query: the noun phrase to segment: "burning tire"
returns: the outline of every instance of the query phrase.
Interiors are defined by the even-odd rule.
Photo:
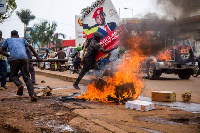
[[[189,79],[191,75],[186,71],[187,72],[182,72],[178,73],[179,78],[182,79]]]
[[[148,78],[152,80],[153,79],[157,79],[161,76],[162,72],[158,70],[156,70],[156,67],[154,63],[150,63],[147,67],[147,74]]]

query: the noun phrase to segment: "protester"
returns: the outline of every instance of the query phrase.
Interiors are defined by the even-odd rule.
[[[63,50],[62,52],[62,48],[61,46],[58,52],[55,56],[57,57],[58,55],[58,59],[65,59],[66,55],[66,54]],[[61,70],[61,65],[66,63],[64,62],[58,62],[58,69]]]
[[[62,48],[61,46],[58,52],[55,56],[57,57],[58,55],[58,59],[65,59],[66,55],[66,54],[63,50],[62,52]]]
[[[73,60],[72,59],[73,63],[73,69],[74,67],[73,71],[73,75],[75,73],[77,73],[81,63],[80,52],[81,51],[77,51],[73,57],[72,56]]]
[[[46,54],[44,58],[45,59],[47,59],[49,55],[49,53],[50,53],[48,49],[46,49]]]
[[[1,88],[3,89],[7,89],[6,84],[7,72],[7,68],[6,57],[1,54],[0,55],[0,68],[1,82]],[[0,29],[0,48],[2,45],[3,40],[2,37],[2,32]]]
[[[36,83],[35,76],[35,71],[33,66],[33,62],[29,62],[28,67],[29,72],[31,76],[31,78],[33,85],[39,85]],[[26,54],[27,52],[28,59],[32,59],[33,55],[29,47],[26,47]],[[30,40],[28,38],[27,42],[30,44]],[[19,76],[19,77],[23,75],[22,74],[20,71]]]
[[[22,73],[23,79],[26,84],[28,91],[30,97],[33,102],[37,101],[37,97],[34,91],[34,87],[30,78],[27,66],[27,60],[28,58],[26,52],[25,47],[29,47],[30,49],[33,53],[36,58],[40,61],[42,59],[40,59],[31,45],[29,45],[25,39],[18,38],[18,33],[16,30],[12,30],[14,31],[11,31],[11,38],[9,38],[4,41],[2,46],[0,50],[0,53],[6,56],[10,61],[10,66],[11,72],[10,76],[11,80],[15,83],[18,88],[17,95],[22,96],[23,94],[23,88],[24,88],[23,84],[19,79],[18,75],[19,69]],[[7,47],[10,52],[10,55],[5,52],[4,50],[7,49]]]
[[[99,68],[96,62],[96,56],[99,50],[100,51],[104,53],[108,53],[117,48],[119,47],[117,46],[116,46],[113,48],[109,50],[105,50],[99,43],[102,36],[101,33],[97,32],[96,31],[93,35],[93,39],[89,42],[91,43],[87,43],[86,48],[86,52],[83,58],[83,67],[76,81],[73,85],[74,88],[76,89],[80,89],[78,85],[80,81],[86,73],[87,72],[92,68],[97,69],[95,70],[99,70]]]

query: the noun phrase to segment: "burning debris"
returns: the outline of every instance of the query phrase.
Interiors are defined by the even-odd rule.
[[[189,102],[187,101],[191,100],[191,91],[186,91],[188,92],[184,92],[181,96],[184,102]]]
[[[116,71],[111,74],[107,74],[113,76],[103,76],[97,80],[93,82],[87,86],[87,92],[86,92],[76,98],[85,99],[91,101],[111,102],[124,102],[130,99],[137,99],[140,94],[141,90],[143,87],[142,79],[141,66],[142,61],[143,63],[143,58],[142,53],[139,48],[140,43],[143,39],[139,37],[135,37],[131,38],[128,38],[131,40],[126,40],[130,43],[129,49],[119,61],[118,59],[118,65],[115,65]]]
[[[48,86],[42,90],[38,95],[39,96],[52,96],[52,88],[49,86]]]

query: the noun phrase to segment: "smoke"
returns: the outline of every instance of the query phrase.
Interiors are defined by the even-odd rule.
[[[157,4],[166,12],[168,16],[174,18],[172,17],[177,18],[183,18],[188,17],[193,15],[197,15],[200,11],[200,0],[157,0]]]

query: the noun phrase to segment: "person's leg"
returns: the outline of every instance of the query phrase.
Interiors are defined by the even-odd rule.
[[[94,75],[96,78],[100,77],[100,76],[102,73],[100,70],[98,62],[95,62],[93,65],[94,71]]]
[[[34,91],[34,87],[30,78],[30,76],[28,70],[28,66],[27,68],[28,63],[27,60],[21,60],[20,69],[22,73],[23,79],[27,87],[29,95],[29,96],[33,97],[31,96],[35,95]]]
[[[100,66],[101,68],[99,69],[104,70],[105,68],[104,64],[105,66],[104,60],[103,58],[100,62]]]
[[[32,83],[36,83],[35,78],[35,71],[33,65],[33,63],[31,61],[29,64],[29,72],[31,76]]]
[[[6,84],[7,72],[7,65],[5,60],[0,60],[0,68],[1,82],[1,87],[5,87]],[[5,88],[5,89],[6,89],[7,88]]]
[[[105,68],[105,64],[110,62],[111,61],[107,58],[104,59],[100,61],[101,66],[101,70],[105,71],[103,70],[107,69]]]
[[[14,60],[10,62],[10,77],[13,82],[14,82],[17,87],[18,87],[23,84],[22,83],[19,79],[18,74],[18,73],[20,69],[20,60]]]
[[[84,63],[83,68],[80,73],[74,84],[74,87],[77,89],[79,89],[78,85],[81,80],[88,71],[90,68],[90,64],[88,63]]]

